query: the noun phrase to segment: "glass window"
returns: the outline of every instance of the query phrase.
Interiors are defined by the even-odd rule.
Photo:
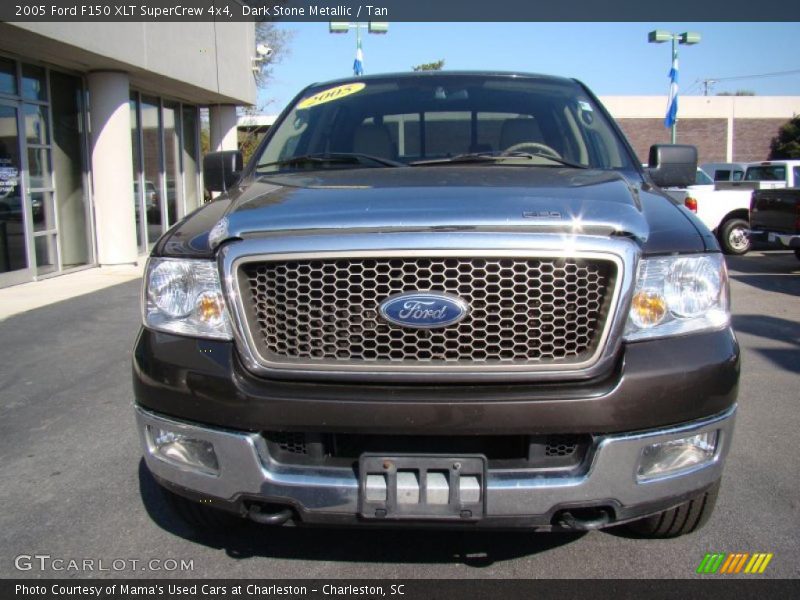
[[[785,166],[771,165],[764,166],[750,167],[747,169],[745,179],[748,181],[785,181],[786,177],[786,170]]]
[[[714,183],[713,181],[702,169],[698,169],[697,171],[695,183],[697,185],[713,185]]]
[[[52,185],[49,157],[50,151],[43,148],[28,148],[28,180],[29,188],[50,188]]]
[[[133,198],[136,224],[137,246],[141,254],[146,251],[142,225],[147,220],[144,214],[143,201],[141,185],[140,181],[141,177],[141,168],[139,134],[139,126],[137,108],[137,101],[136,94],[131,94],[129,105],[130,109],[132,155],[133,187]]]
[[[92,258],[88,212],[88,200],[84,185],[84,171],[82,137],[84,129],[83,124],[83,85],[79,78],[51,70],[50,76],[53,123],[53,135],[52,152],[53,174],[56,192],[56,211],[58,222],[62,269],[91,263]]]
[[[34,237],[35,242],[34,245],[35,249],[37,270],[37,274],[41,275],[57,270],[56,246],[54,234],[45,234]]]
[[[29,192],[34,227],[34,231],[39,231],[52,230],[56,228],[52,193],[48,192]]]
[[[45,69],[41,67],[24,64],[22,66],[22,95],[24,99],[47,101],[46,84],[46,76]]]
[[[257,161],[259,172],[300,169],[345,168],[365,163],[355,161],[305,162],[282,165],[273,163],[304,154],[352,153],[408,162],[426,158],[443,158],[464,153],[517,151],[534,155],[535,160],[519,158],[515,164],[540,165],[560,164],[560,160],[600,169],[635,169],[634,164],[620,138],[592,100],[576,82],[546,78],[481,75],[427,75],[423,77],[388,77],[330,87],[312,87],[275,127],[275,133]]]
[[[17,95],[16,65],[14,61],[2,58],[0,58],[0,93],[12,95]]]
[[[26,134],[27,144],[49,144],[49,137],[47,113],[47,106],[27,104],[24,106]]]
[[[158,239],[162,232],[166,230],[167,220],[162,218],[160,181],[161,167],[161,152],[160,147],[161,139],[159,131],[160,125],[160,110],[157,98],[150,98],[142,96],[140,105],[141,113],[142,146],[145,206],[147,220],[148,242],[152,244]]]
[[[198,181],[199,171],[198,161],[197,116],[197,108],[193,106],[183,106],[182,116],[183,120],[182,134],[183,150],[183,164],[185,199],[186,211],[189,212],[201,205]]]
[[[0,104],[0,273],[24,269],[28,267],[22,198],[22,190],[20,185],[21,167],[17,121],[17,111],[15,107]]]
[[[178,113],[178,105],[174,103],[164,103],[163,115],[164,151],[166,194],[168,214],[169,218],[168,222],[169,226],[176,222],[183,213],[179,208],[179,201],[180,193],[178,186],[180,179],[180,138],[178,128],[180,124],[180,119]]]

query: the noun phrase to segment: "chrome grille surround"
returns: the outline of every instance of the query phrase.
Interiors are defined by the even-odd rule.
[[[618,308],[630,295],[632,276],[638,256],[638,247],[628,239],[540,234],[449,232],[391,233],[332,236],[314,235],[248,239],[226,245],[221,251],[221,269],[231,309],[238,348],[246,366],[256,373],[277,378],[415,381],[506,381],[589,378],[607,366],[619,346],[624,321]],[[249,285],[243,285],[240,276],[242,269],[253,269],[254,263],[307,264],[313,262],[317,265],[370,261],[388,264],[400,260],[415,264],[428,259],[444,266],[460,259],[465,264],[476,261],[499,265],[522,264],[530,265],[607,264],[614,284],[606,292],[605,313],[598,321],[598,331],[581,352],[536,357],[505,354],[505,359],[488,360],[480,354],[469,356],[470,342],[458,345],[466,354],[450,353],[450,360],[433,360],[423,353],[422,360],[410,360],[396,353],[394,360],[370,352],[367,359],[340,358],[303,356],[279,356],[255,336],[262,336],[257,327],[252,327],[253,318]],[[376,317],[379,325],[397,333],[387,335],[405,339],[407,352],[419,352],[416,341],[421,332],[389,326]],[[423,330],[422,336],[442,334],[436,330]],[[399,291],[390,288],[377,302]],[[366,322],[374,323],[371,312]],[[308,331],[308,320],[303,325]]]

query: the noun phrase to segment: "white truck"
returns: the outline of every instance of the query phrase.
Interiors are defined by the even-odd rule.
[[[726,254],[743,255],[750,249],[749,228],[749,210],[752,191],[751,187],[730,187],[730,183],[715,182],[702,170],[698,168],[696,184],[682,189],[666,189],[667,193],[688,210],[692,212],[716,235],[721,247]]]

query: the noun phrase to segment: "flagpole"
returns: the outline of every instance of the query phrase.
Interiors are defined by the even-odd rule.
[[[648,33],[648,43],[660,43],[671,41],[672,45],[672,64],[670,72],[670,90],[667,108],[667,113],[664,122],[665,127],[670,129],[671,133],[671,143],[676,144],[678,93],[678,44],[692,45],[701,42],[701,35],[696,32],[673,33],[665,30],[653,30]]]
[[[675,65],[678,57],[678,51],[677,44],[678,40],[677,36],[673,35],[672,38],[672,64]],[[671,143],[674,144],[676,143],[676,137],[677,115],[676,115],[671,127]]]

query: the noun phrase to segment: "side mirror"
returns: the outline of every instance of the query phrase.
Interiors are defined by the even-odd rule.
[[[234,185],[238,178],[243,168],[243,157],[241,152],[237,151],[222,151],[209,153],[203,158],[203,175],[205,188],[210,192],[224,192]]]
[[[648,170],[653,183],[661,188],[676,187],[686,187],[695,183],[697,167],[697,150],[695,146],[687,145],[657,144],[650,147],[648,166]]]

